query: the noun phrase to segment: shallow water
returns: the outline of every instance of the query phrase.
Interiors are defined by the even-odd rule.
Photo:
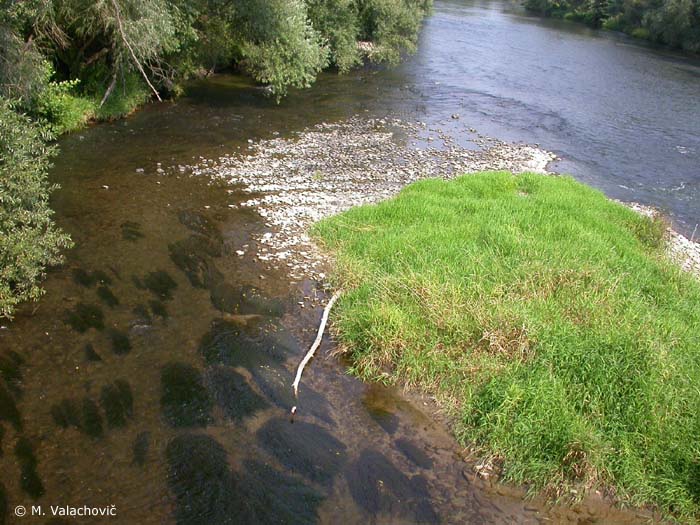
[[[636,523],[646,515],[619,511],[595,499],[574,507],[555,507],[523,498],[523,491],[479,479],[441,423],[435,420],[432,402],[352,379],[335,358],[320,357],[305,373],[295,420],[290,420],[292,370],[311,341],[321,312],[312,299],[323,295],[312,282],[291,283],[285,273],[234,253],[240,249],[255,253],[255,238],[267,228],[254,210],[231,206],[251,196],[220,184],[181,175],[179,167],[247,148],[247,140],[290,134],[317,123],[345,118],[354,114],[389,115],[441,124],[467,141],[470,127],[500,137],[537,142],[567,158],[561,165],[618,196],[666,205],[689,225],[697,215],[697,162],[697,118],[675,129],[678,116],[669,109],[663,126],[642,134],[655,146],[618,147],[628,157],[605,160],[595,140],[585,145],[582,136],[603,140],[593,131],[578,133],[593,111],[576,110],[575,80],[557,109],[546,109],[552,97],[524,87],[528,56],[544,70],[530,70],[532,83],[553,76],[534,46],[549,43],[554,54],[574,45],[583,56],[640,56],[638,68],[660,63],[677,72],[675,88],[656,78],[664,92],[674,89],[688,112],[697,111],[697,94],[686,85],[696,66],[689,62],[574,26],[523,17],[500,4],[439,3],[423,34],[420,54],[391,71],[367,69],[342,77],[326,74],[313,89],[295,93],[278,107],[244,79],[224,76],[194,85],[189,96],[176,102],[148,106],[127,120],[98,126],[64,138],[51,177],[63,186],[53,199],[57,220],[77,241],[64,266],[50,271],[43,300],[24,307],[0,332],[0,523],[49,523],[52,505],[116,506],[117,517],[68,520],[72,523],[540,523]],[[665,147],[658,138],[672,128],[673,141],[687,145],[668,180],[652,177],[653,184],[632,185]],[[507,61],[502,70],[515,69],[519,51],[522,72],[500,83],[494,56]],[[41,505],[45,515],[19,519],[12,515],[15,505]],[[655,191],[687,179],[689,194]],[[605,179],[605,161],[625,168]],[[333,349],[333,341],[324,341],[319,356]],[[644,118],[659,118],[657,103]],[[508,103],[526,95],[540,101]],[[574,67],[559,55],[561,70]],[[619,183],[632,189],[616,194]],[[595,87],[577,88],[592,95]]]

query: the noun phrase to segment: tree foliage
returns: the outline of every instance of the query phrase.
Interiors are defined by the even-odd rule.
[[[60,249],[71,241],[53,225],[47,199],[53,188],[45,177],[53,147],[46,146],[51,136],[80,127],[87,119],[119,117],[153,96],[159,98],[176,91],[185,79],[230,67],[249,74],[279,100],[291,88],[310,87],[321,70],[333,65],[341,73],[361,63],[363,59],[396,63],[403,53],[414,51],[420,24],[430,7],[430,0],[0,0],[0,317],[9,316],[20,301],[37,298],[41,293],[39,282],[46,266],[60,262]]]
[[[624,31],[638,37],[693,52],[700,52],[700,0],[525,0],[525,7],[546,16],[561,17],[585,22],[592,26]]]
[[[8,102],[0,97],[0,316],[10,316],[18,303],[25,300],[38,298],[42,292],[39,283],[46,266],[61,262],[60,249],[69,246],[70,239],[54,226],[48,202],[50,192],[56,187],[48,184],[46,173],[54,149],[46,144],[47,135],[38,125],[34,124],[26,117],[14,111]]]
[[[359,64],[364,56],[374,61],[397,63],[402,53],[414,51],[421,21],[430,9],[431,0],[41,0],[0,0],[0,43],[0,82],[5,96],[21,96],[26,108],[31,111],[37,96],[50,81],[80,80],[75,92],[91,97],[102,105],[111,97],[119,94],[117,87],[126,85],[125,78],[135,73],[157,95],[176,89],[179,82],[191,76],[230,67],[245,71],[279,97],[292,87],[308,87],[325,67],[334,66],[342,73]],[[54,78],[46,78],[51,65],[55,71]]]

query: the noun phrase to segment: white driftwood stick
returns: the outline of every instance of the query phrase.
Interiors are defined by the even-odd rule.
[[[309,350],[299,365],[297,371],[295,379],[292,385],[294,392],[295,398],[298,397],[298,387],[305,367],[314,355],[322,340],[322,338],[328,319],[331,308],[340,295],[341,291],[337,291],[331,298],[325,308],[322,317],[316,338]],[[292,413],[296,413],[296,406],[292,408]]]

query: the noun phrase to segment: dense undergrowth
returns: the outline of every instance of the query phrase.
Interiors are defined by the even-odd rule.
[[[700,283],[668,261],[664,251],[664,224],[635,213],[570,178],[498,172],[465,176],[454,181],[426,180],[405,188],[396,198],[376,205],[357,208],[318,223],[314,233],[337,258],[336,283],[346,291],[334,314],[337,331],[352,360],[353,371],[364,379],[407,384],[435,394],[453,419],[455,433],[463,443],[476,445],[485,457],[503,465],[505,478],[559,495],[601,487],[615,492],[621,499],[640,504],[654,504],[684,519],[700,516]]]

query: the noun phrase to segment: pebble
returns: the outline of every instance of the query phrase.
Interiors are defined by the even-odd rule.
[[[251,197],[240,204],[241,208],[254,208],[271,228],[257,239],[256,259],[274,268],[274,262],[283,261],[292,274],[321,281],[327,277],[324,271],[328,259],[311,240],[307,232],[310,224],[358,205],[373,203],[392,197],[406,185],[423,178],[438,177],[449,179],[461,174],[489,169],[545,172],[547,164],[555,157],[549,152],[527,145],[507,143],[486,137],[479,137],[477,149],[461,147],[451,135],[440,128],[391,118],[375,119],[356,116],[339,122],[319,124],[297,133],[291,138],[278,137],[256,141],[248,139],[248,152],[233,152],[215,159],[200,158],[198,164],[186,167],[190,174],[225,180],[232,185],[242,186]],[[423,147],[426,131],[430,131],[428,147]]]

